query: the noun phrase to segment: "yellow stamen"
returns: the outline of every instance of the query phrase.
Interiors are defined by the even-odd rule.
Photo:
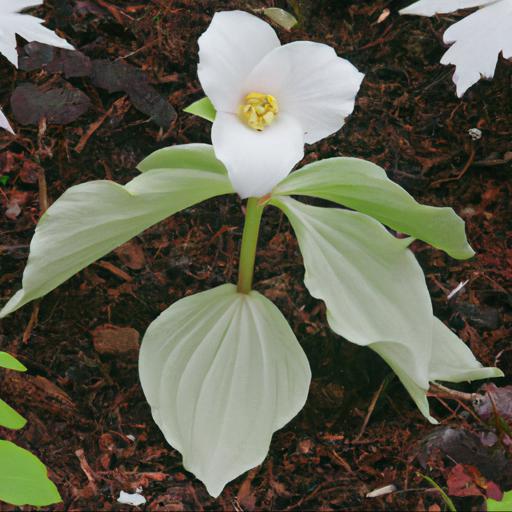
[[[239,112],[242,119],[248,126],[256,130],[261,131],[267,126],[271,124],[275,119],[279,111],[277,99],[271,95],[254,92],[250,92],[244,99],[244,104],[240,106]]]

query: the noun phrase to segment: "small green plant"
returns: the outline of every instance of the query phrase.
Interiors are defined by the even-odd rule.
[[[421,473],[417,474],[422,477],[422,478],[436,489],[439,493],[442,499],[450,512],[458,512],[452,500],[440,486],[430,477]]]
[[[54,484],[48,479],[46,467],[39,459],[28,451],[7,440],[0,440],[0,500],[18,506],[28,505],[39,506],[46,506],[62,501],[58,491]],[[0,426],[10,429],[16,430],[24,427],[26,420],[6,403],[0,399]],[[5,352],[0,352],[0,367],[10,370],[22,372],[26,371],[26,367],[11,355]]]

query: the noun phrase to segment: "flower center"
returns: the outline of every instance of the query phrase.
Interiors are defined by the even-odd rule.
[[[250,92],[244,99],[244,104],[240,106],[240,116],[245,123],[251,128],[255,130],[261,131],[274,121],[279,111],[278,103],[275,97],[271,95],[254,92]]]

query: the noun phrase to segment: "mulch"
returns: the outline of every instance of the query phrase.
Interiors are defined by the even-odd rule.
[[[29,421],[23,431],[0,433],[41,456],[65,501],[52,510],[129,510],[115,501],[120,492],[142,487],[147,510],[443,510],[445,506],[438,492],[420,474],[427,475],[446,489],[461,510],[481,510],[483,498],[512,488],[510,471],[512,411],[511,378],[498,380],[495,387],[478,383],[453,386],[465,393],[480,392],[485,398],[478,404],[439,395],[431,399],[433,414],[442,421],[440,426],[428,425],[384,362],[369,350],[347,343],[327,328],[324,306],[305,291],[301,256],[289,224],[275,208],[265,210],[254,286],[277,304],[288,320],[310,359],[314,379],[304,411],[275,435],[265,463],[230,483],[217,501],[209,497],[201,483],[182,468],[180,454],[167,445],[151,417],[137,378],[137,347],[146,327],[161,311],[180,298],[236,279],[243,215],[241,202],[233,196],[210,200],[167,219],[76,275],[35,305],[28,305],[0,323],[0,348],[15,354],[30,370],[24,375],[1,374],[1,392]],[[309,39],[329,44],[366,74],[353,115],[340,132],[308,148],[305,162],[337,155],[361,157],[383,166],[391,177],[423,203],[453,207],[466,221],[469,239],[477,254],[471,261],[457,261],[418,241],[412,247],[424,270],[436,315],[459,334],[485,366],[497,365],[508,375],[512,375],[512,249],[511,245],[512,149],[512,63],[500,58],[494,81],[481,81],[458,100],[451,78],[453,68],[440,65],[443,30],[460,15],[426,18],[397,16],[397,10],[409,2],[387,1],[296,0],[305,20],[290,33],[276,27],[283,42]],[[197,79],[197,41],[215,11],[276,6],[291,9],[286,1],[140,0],[54,0],[34,11],[63,34],[82,52],[77,58],[19,41],[24,62],[18,72],[3,59],[0,80],[0,102],[15,125],[19,137],[0,132],[0,296],[3,302],[19,288],[33,230],[42,210],[70,186],[94,179],[110,179],[124,183],[136,175],[135,164],[155,149],[175,144],[209,141],[210,123],[184,113],[182,109],[203,95]],[[393,484],[395,491],[376,498],[365,498],[368,492]],[[446,295],[466,279],[470,282],[451,300]],[[467,132],[476,127],[483,137],[474,141]],[[378,22],[386,7],[391,15]]]

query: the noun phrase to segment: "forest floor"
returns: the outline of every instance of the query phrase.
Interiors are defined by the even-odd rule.
[[[116,502],[119,492],[142,488],[147,510],[177,511],[206,510],[445,510],[440,494],[419,475],[427,475],[447,490],[460,510],[481,510],[485,494],[512,489],[511,456],[512,390],[510,377],[494,382],[456,385],[458,390],[483,394],[479,404],[440,395],[431,397],[432,412],[441,422],[435,427],[424,419],[385,363],[375,353],[342,340],[327,327],[324,304],[310,297],[303,284],[303,265],[292,230],[280,213],[271,207],[265,211],[254,287],[275,302],[291,324],[311,363],[313,378],[308,402],[300,415],[273,436],[269,455],[262,465],[229,484],[217,500],[210,498],[202,484],[182,468],[180,454],[168,445],[153,421],[139,383],[137,365],[138,341],[151,321],[164,309],[182,297],[235,280],[243,219],[242,203],[232,195],[208,201],[160,223],[70,279],[35,305],[29,304],[0,323],[0,349],[14,353],[30,370],[24,375],[1,374],[2,395],[29,420],[23,431],[1,433],[42,457],[65,502],[52,510],[128,510]],[[485,366],[498,366],[512,376],[512,209],[512,63],[500,59],[494,81],[481,81],[458,100],[451,78],[453,68],[440,65],[443,31],[460,14],[431,18],[399,17],[397,11],[409,2],[320,0],[302,3],[303,24],[289,32],[276,27],[282,41],[313,40],[329,44],[366,74],[353,114],[340,132],[308,148],[305,161],[339,155],[362,157],[378,164],[421,203],[453,207],[464,219],[476,257],[460,262],[422,243],[412,247],[426,274],[435,314],[463,338]],[[19,40],[22,57],[18,72],[2,58],[0,99],[19,136],[0,132],[0,303],[19,289],[33,231],[41,211],[72,185],[95,179],[110,179],[124,183],[136,175],[135,164],[154,150],[168,145],[210,141],[210,123],[182,112],[185,107],[203,95],[197,79],[198,39],[215,11],[276,6],[291,9],[286,1],[142,0],[52,0],[34,11],[83,53],[73,56]],[[394,491],[377,498],[365,498],[368,492],[393,484]],[[448,301],[447,294],[467,279],[462,291]],[[467,132],[472,128],[480,129],[483,137],[474,141]],[[49,91],[66,90],[49,99]],[[386,7],[390,16],[378,22]]]

